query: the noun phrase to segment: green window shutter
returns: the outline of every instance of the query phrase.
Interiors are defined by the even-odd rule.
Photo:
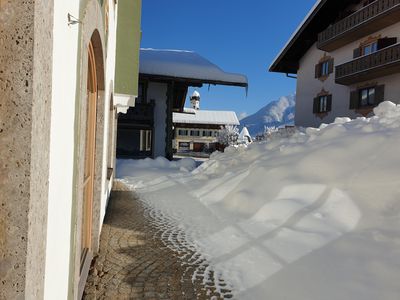
[[[320,78],[321,76],[321,64],[317,64],[315,67],[315,78]]]
[[[315,97],[317,98],[314,98],[313,107],[313,112],[314,114],[319,113],[319,97]]]
[[[358,48],[354,49],[353,53],[353,57],[354,59],[360,57],[361,55],[361,48]]]
[[[384,85],[380,85],[375,87],[375,101],[376,105],[377,105],[384,101],[384,90],[385,86]]]
[[[350,93],[350,105],[349,109],[355,109],[359,108],[359,91],[357,90]]]
[[[327,112],[330,112],[332,109],[332,95],[328,95],[327,98]]]
[[[334,69],[334,59],[330,59],[329,62],[329,74],[333,73]]]

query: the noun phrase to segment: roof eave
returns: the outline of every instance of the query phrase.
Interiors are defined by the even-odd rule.
[[[299,62],[282,62],[284,58],[291,49],[296,42],[304,31],[309,25],[321,8],[328,0],[321,0],[316,3],[304,20],[303,22],[294,33],[287,43],[280,52],[274,60],[269,69],[269,72],[285,73],[290,74],[296,74],[299,67]]]
[[[141,80],[142,79],[149,79],[157,81],[170,82],[185,82],[190,86],[201,86],[204,84],[218,85],[233,86],[248,88],[248,82],[234,82],[218,80],[203,79],[193,78],[177,77],[161,75],[150,74],[140,73]]]

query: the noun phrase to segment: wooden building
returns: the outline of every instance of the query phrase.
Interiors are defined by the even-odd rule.
[[[226,73],[218,67],[196,53],[188,51],[172,50],[141,49],[140,58],[139,95],[134,106],[129,109],[126,115],[120,114],[118,121],[117,158],[141,158],[150,157],[155,158],[161,156],[172,160],[173,154],[173,141],[174,137],[173,124],[173,112],[183,112],[189,86],[190,87],[201,87],[205,84],[234,86],[248,88],[247,76],[238,74]]]

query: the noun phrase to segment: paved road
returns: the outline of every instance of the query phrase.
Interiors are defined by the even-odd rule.
[[[100,249],[99,255],[95,259],[88,280],[83,299],[197,299],[221,299],[221,296],[209,282],[205,282],[203,277],[196,275],[196,281],[192,281],[194,271],[207,266],[206,262],[201,261],[199,265],[193,264],[193,261],[198,261],[195,253],[188,249],[186,255],[176,253],[167,246],[171,239],[177,239],[173,243],[180,243],[182,238],[177,236],[168,236],[168,240],[163,240],[165,235],[162,231],[163,226],[158,226],[157,220],[152,219],[145,206],[131,191],[117,191],[112,194],[101,236]],[[223,290],[224,298],[231,298],[232,296],[228,290]]]

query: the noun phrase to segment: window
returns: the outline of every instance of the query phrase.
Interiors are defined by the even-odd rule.
[[[321,66],[321,76],[325,76],[329,75],[329,61],[326,61],[322,63]]]
[[[350,98],[350,109],[355,109],[367,107],[371,107],[375,106],[384,101],[384,86],[382,85],[380,86],[362,88],[352,92]]]
[[[190,133],[191,136],[199,137],[200,135],[200,131],[198,130],[191,130]]]
[[[333,59],[327,59],[317,64],[315,68],[315,78],[322,79],[326,78],[330,75],[329,74],[333,73],[334,61]]]
[[[188,130],[179,130],[178,133],[179,136],[188,136]]]
[[[360,100],[360,106],[371,106],[375,104],[375,88],[365,88],[367,89],[362,89],[359,91],[360,95],[359,94]]]
[[[378,42],[373,42],[373,43],[363,46],[361,52],[363,53],[360,55],[368,55],[373,53],[377,51],[378,49]]]
[[[203,131],[203,137],[212,137],[213,136],[213,132],[211,131]]]
[[[151,130],[140,130],[140,151],[151,151],[151,142],[152,144],[151,137]]]
[[[353,58],[357,58],[364,55],[369,55],[374,53],[380,50],[391,46],[397,44],[397,38],[392,38],[386,37],[384,38],[373,38],[366,42],[362,44],[358,48],[354,49],[353,56]]]
[[[317,114],[330,112],[332,108],[332,95],[322,95],[315,98],[314,97],[313,113]]]
[[[323,96],[319,97],[319,112],[327,112],[328,97],[326,96]]]

